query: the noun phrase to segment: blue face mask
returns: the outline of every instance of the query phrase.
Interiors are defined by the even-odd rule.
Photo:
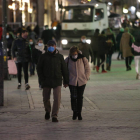
[[[48,51],[51,52],[52,52],[56,49],[54,47],[50,46],[49,48],[48,46]]]

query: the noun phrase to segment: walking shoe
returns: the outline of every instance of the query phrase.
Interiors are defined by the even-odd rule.
[[[58,119],[54,117],[52,118],[52,122],[58,122]]]
[[[49,120],[50,118],[50,113],[48,112],[46,112],[45,117],[46,120]]]
[[[29,90],[30,88],[29,84],[27,84],[29,83],[25,84],[25,90]]]
[[[126,71],[130,71],[131,69],[130,65],[126,70]]]
[[[81,113],[78,113],[78,120],[82,120],[82,118]]]
[[[100,67],[96,66],[96,71],[99,72],[99,68]]]
[[[139,74],[137,73],[136,78],[138,81],[139,77]]]
[[[21,89],[21,84],[19,82],[17,89]]]
[[[102,69],[102,73],[107,73],[107,71],[103,70]]]
[[[77,119],[77,112],[73,112],[73,116],[72,119],[75,120]]]

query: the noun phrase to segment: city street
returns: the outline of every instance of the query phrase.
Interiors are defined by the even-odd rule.
[[[30,77],[30,81],[31,89],[25,92],[24,81],[22,83],[22,88],[19,90],[17,90],[17,79],[13,77],[12,81],[5,81],[5,93],[4,97],[5,103],[4,107],[0,107],[0,140],[73,140],[77,139],[82,140],[140,140],[140,80],[136,80],[136,75],[134,67],[134,61],[132,67],[132,71],[126,71],[125,64],[124,60],[119,61],[115,59],[116,57],[116,53],[113,57],[111,72],[105,73],[107,74],[98,73],[92,70],[92,64],[91,67],[91,75],[84,94],[83,119],[82,121],[72,121],[72,113],[70,105],[70,93],[68,88],[62,88],[62,98],[59,115],[58,117],[59,121],[58,123],[52,123],[51,120],[47,121],[44,118],[45,113],[43,105],[42,96],[42,92],[43,91],[39,90],[38,84],[37,75]],[[65,55],[69,53],[66,51],[61,52]],[[51,102],[54,100],[51,98]]]

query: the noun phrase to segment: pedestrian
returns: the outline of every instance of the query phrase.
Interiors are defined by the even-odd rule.
[[[25,30],[23,30],[20,38],[18,38],[13,42],[12,49],[12,55],[15,62],[16,62],[18,74],[18,87],[16,88],[20,89],[21,87],[21,76],[22,66],[23,68],[24,74],[25,84],[25,88],[26,90],[30,89],[30,85],[28,83],[28,65],[31,60],[31,52],[29,47],[29,43],[27,39],[28,35],[28,32]]]
[[[35,46],[34,42],[32,38],[30,38],[29,41],[29,46],[31,53],[31,59],[32,57],[30,64],[30,76],[36,75],[35,74],[35,63],[33,61],[33,57],[32,59],[33,55],[33,50],[35,47]]]
[[[11,58],[11,50],[12,44],[14,40],[14,39],[10,33],[8,31],[6,34],[7,48],[7,54],[9,61]]]
[[[93,53],[93,70],[95,70],[96,66],[97,55],[98,47],[98,37],[100,33],[100,30],[98,29],[96,29],[94,34],[92,38],[91,39],[91,45]]]
[[[46,45],[48,41],[53,39],[55,36],[53,32],[53,31],[48,28],[48,24],[47,26],[46,24],[45,29],[42,33],[41,39],[42,37],[44,44],[45,45]]]
[[[121,28],[119,33],[116,38],[117,45],[117,49],[119,52],[117,58],[117,60],[121,60],[119,58],[121,55],[121,59],[124,59],[122,55],[122,52],[120,50],[120,43],[122,36],[124,32],[124,28]]]
[[[60,55],[58,50],[56,50],[56,43],[52,40],[51,40],[47,43],[48,47],[47,52],[44,54],[42,54],[38,62],[37,69],[38,75],[40,79],[42,88],[43,88],[43,99],[45,110],[46,111],[45,118],[46,120],[50,119],[50,115],[51,109],[50,99],[51,89],[53,89],[53,95],[54,99],[52,113],[52,122],[58,122],[58,118],[57,120],[59,108],[60,107],[61,95],[62,77],[63,77],[64,88],[68,86],[69,79],[68,78],[68,72],[67,67],[64,60],[63,56],[61,54]]]
[[[120,44],[120,50],[122,51],[123,55],[123,57],[125,57],[126,71],[130,71],[131,69],[131,64],[133,59],[133,55],[131,51],[131,48],[132,42],[135,42],[135,40],[133,36],[129,33],[129,28],[125,28],[125,30],[122,36]]]
[[[106,56],[105,56],[107,52],[108,48],[107,45],[107,41],[106,43],[107,39],[107,38],[105,34],[105,31],[102,31],[98,38],[99,41],[98,46],[98,51],[97,56],[98,60],[97,58],[97,65],[96,70],[98,73],[100,68],[102,65],[102,73],[107,73],[107,71],[105,71],[104,64],[106,60]]]
[[[36,44],[36,40],[37,36],[35,32],[32,30],[30,26],[27,27],[28,35],[29,40],[31,38],[33,40],[34,44]]]
[[[61,35],[61,24],[62,23],[58,22],[56,32],[56,38],[58,46],[60,47],[61,41],[60,43]]]
[[[82,115],[81,115],[83,103],[83,96],[86,85],[87,82],[90,76],[90,67],[88,61],[86,57],[79,53],[79,48],[75,46],[74,46],[70,49],[69,54],[69,55],[65,60],[65,61],[67,65],[69,73],[69,86],[71,97],[71,107],[73,112],[73,116],[72,119],[75,120],[76,120],[78,116],[78,120],[82,120]]]
[[[107,51],[106,65],[106,70],[110,71],[111,70],[112,56],[116,49],[116,43],[115,36],[111,29],[109,28],[108,28],[105,34],[106,34],[107,38],[108,52]]]
[[[91,56],[91,64],[93,61],[93,53],[91,47],[86,41],[86,36],[82,36],[81,39],[81,43],[78,44],[78,46],[79,50],[83,53],[81,54],[84,55],[88,60],[89,62],[89,56]]]
[[[36,44],[35,47],[32,52],[32,56],[33,64],[34,62],[36,66],[37,66],[40,56],[45,53],[43,41],[40,37],[37,42],[37,46]],[[40,91],[42,89],[41,85],[41,81],[39,77],[38,76],[39,87]]]
[[[35,34],[36,32],[37,38],[40,36],[40,32],[39,25],[36,25],[34,29]]]
[[[132,54],[134,55],[135,65],[136,75],[136,79],[140,79],[140,70],[139,72],[140,65],[139,60],[140,62],[140,36],[139,34],[136,38],[136,41],[132,44],[131,48],[132,46],[131,51],[132,49]]]

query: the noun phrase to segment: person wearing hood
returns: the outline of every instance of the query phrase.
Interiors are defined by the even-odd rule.
[[[133,36],[129,33],[129,28],[125,28],[125,31],[122,36],[120,44],[120,49],[123,54],[123,57],[125,57],[126,71],[130,71],[131,69],[131,64],[133,59],[133,55],[131,51],[131,48],[132,42],[135,42],[135,40]]]
[[[89,80],[90,74],[90,67],[88,61],[88,59],[86,57],[79,53],[79,48],[75,46],[74,46],[70,49],[69,54],[69,55],[65,60],[65,61],[67,65],[69,73],[69,86],[71,97],[71,107],[73,112],[73,116],[72,119],[75,120],[76,120],[78,116],[78,120],[82,120],[82,115],[81,115],[83,103],[83,96],[86,85],[88,80]]]
[[[96,29],[94,34],[92,38],[91,39],[91,46],[93,53],[93,69],[94,71],[96,67],[96,63],[98,48],[98,37],[100,33],[100,30],[98,29]]]
[[[7,54],[9,61],[11,58],[11,52],[12,44],[14,40],[14,39],[10,33],[8,31],[6,35],[7,45]]]
[[[63,82],[65,89],[68,85],[69,81],[68,71],[63,55],[59,54],[59,52],[60,51],[56,50],[56,43],[52,40],[51,40],[47,42],[48,47],[47,52],[46,52],[40,56],[37,66],[37,69],[38,75],[40,79],[42,88],[43,88],[43,100],[46,113],[45,115],[45,119],[48,120],[50,119],[51,105],[50,101],[51,89],[53,89],[53,95],[54,99],[52,113],[52,122],[58,122],[58,119],[57,119],[60,106],[61,96],[62,76],[63,78]]]
[[[140,62],[140,36],[139,34],[136,38],[136,41],[132,44],[131,49],[133,56],[134,54],[135,65],[136,75],[136,79],[140,79],[140,70],[139,72],[140,65],[139,60]]]
[[[98,55],[96,70],[98,73],[100,68],[102,65],[102,73],[107,73],[107,71],[105,71],[104,66],[105,61],[106,59],[105,55],[106,55],[108,49],[107,44],[106,40],[107,42],[107,36],[106,38],[105,33],[106,32],[102,31],[98,38],[99,39],[98,48],[98,54],[97,57]]]
[[[82,36],[81,39],[81,43],[78,44],[78,46],[79,50],[83,53],[81,54],[84,55],[88,60],[89,62],[89,56],[91,56],[91,64],[93,61],[93,53],[91,47],[86,41],[86,36]]]
[[[35,64],[32,60],[32,62],[30,62],[30,76],[35,75]],[[29,41],[29,47],[31,51],[31,56],[32,58],[32,54],[34,47],[35,49],[35,45],[32,38],[30,38]]]
[[[120,43],[122,36],[124,32],[124,28],[121,28],[119,33],[116,38],[117,46],[117,50],[119,50],[119,52],[117,58],[119,61],[120,59],[119,58],[121,54],[121,59],[124,59],[122,55],[122,52],[120,50]]]
[[[112,55],[116,49],[116,43],[115,36],[111,29],[109,28],[108,28],[105,34],[107,38],[107,43],[108,49],[106,63],[106,70],[110,71],[111,70],[112,56]]]

